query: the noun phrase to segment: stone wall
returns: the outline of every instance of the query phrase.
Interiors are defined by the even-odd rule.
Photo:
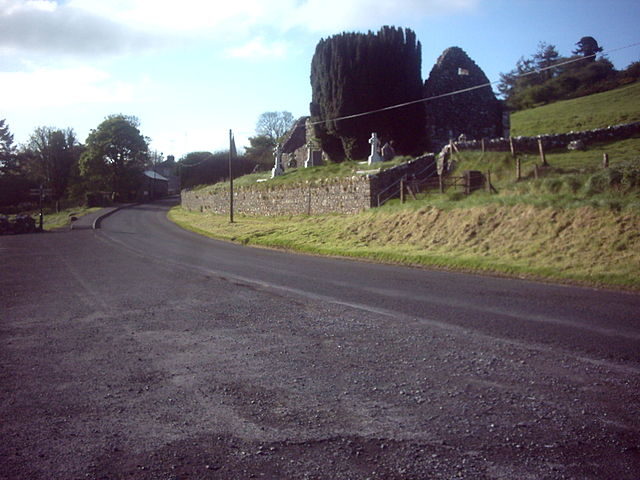
[[[599,129],[577,132],[571,132],[562,134],[542,135],[531,137],[520,136],[511,138],[516,153],[538,153],[538,138],[542,141],[544,150],[561,149],[566,149],[570,142],[580,140],[587,146],[592,143],[616,141],[625,139],[640,135],[640,121],[635,123],[625,124]],[[510,151],[510,143],[509,138],[493,138],[484,140],[485,150],[492,151]],[[480,150],[482,147],[482,141],[474,140],[475,141],[454,142],[459,150]]]
[[[234,193],[234,212],[260,216],[339,213],[354,214],[379,205],[378,193],[383,192],[382,202],[399,196],[399,180],[403,177],[414,177],[421,178],[435,170],[434,154],[428,154],[411,161],[375,174],[366,174],[345,178],[334,178],[300,184],[271,185],[264,183],[237,188]],[[183,190],[181,194],[181,204],[186,210],[224,214],[229,212],[229,191],[216,192],[206,188],[196,190]]]
[[[260,185],[238,188],[234,193],[234,212],[259,216],[340,213],[357,213],[371,207],[370,181],[366,175],[356,177],[330,179],[309,183],[272,186]],[[188,210],[224,214],[229,213],[229,195],[228,191],[211,192],[205,188],[197,190],[183,190],[181,196],[182,206]]]

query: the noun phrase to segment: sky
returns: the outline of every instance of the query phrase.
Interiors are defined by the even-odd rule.
[[[191,151],[215,151],[228,149],[228,131],[233,130],[237,147],[249,146],[248,138],[255,135],[257,118],[266,111],[289,111],[296,117],[308,115],[311,90],[309,77],[311,60],[319,40],[339,33],[376,31],[386,25],[413,29],[422,45],[423,81],[445,48],[460,46],[492,81],[499,81],[499,74],[512,70],[520,57],[535,54],[539,41],[555,45],[560,54],[568,57],[581,36],[594,36],[617,69],[625,69],[631,62],[640,60],[640,0],[239,0],[216,2],[207,0],[0,0],[0,119],[5,119],[17,144],[25,144],[36,127],[72,128],[81,142],[110,114],[136,115],[152,150],[179,158]],[[393,69],[393,58],[386,60]]]

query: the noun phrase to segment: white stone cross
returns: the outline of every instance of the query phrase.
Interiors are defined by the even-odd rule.
[[[313,158],[312,154],[313,150],[313,144],[310,140],[307,144],[307,158],[304,165],[305,168],[310,168],[308,167],[314,166],[313,163]]]
[[[282,148],[279,142],[274,149],[274,159],[275,157],[274,167],[272,170],[272,178],[279,176],[284,174],[284,170],[282,166]]]
[[[369,165],[373,163],[382,162],[383,160],[378,151],[380,143],[376,133],[374,132],[368,142],[371,144],[371,153],[368,158],[368,163]]]

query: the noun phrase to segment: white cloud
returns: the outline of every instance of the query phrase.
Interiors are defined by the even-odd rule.
[[[287,45],[283,42],[266,42],[261,36],[248,42],[242,46],[231,48],[227,50],[227,56],[234,58],[254,59],[265,60],[284,57],[287,50]]]
[[[89,67],[78,67],[61,69],[38,69],[28,72],[0,72],[0,103],[6,110],[37,109],[44,109],[52,107],[66,107],[75,105],[98,104],[106,104],[131,101],[135,98],[133,85],[114,79],[107,73],[98,69]]]
[[[61,54],[90,56],[124,52],[128,50],[146,48],[159,41],[160,37],[122,24],[109,17],[69,4],[59,4],[53,1],[40,0],[23,2],[19,0],[0,0],[0,51],[6,54],[22,54],[26,52],[40,54]]]
[[[224,44],[237,43],[248,36],[264,35],[266,31],[285,34],[292,29],[314,33],[331,34],[347,30],[359,30],[376,29],[383,25],[409,26],[434,15],[468,12],[477,7],[482,0],[270,0],[236,0],[228,2],[213,2],[207,0],[73,0],[0,0],[0,52],[28,52],[90,56],[138,51],[142,49],[167,46],[191,39],[212,39]],[[273,41],[269,44],[254,41],[247,44],[245,55],[249,55],[252,46],[258,53],[263,46],[269,55],[277,54],[284,46]],[[244,54],[240,49],[232,49],[231,53]]]

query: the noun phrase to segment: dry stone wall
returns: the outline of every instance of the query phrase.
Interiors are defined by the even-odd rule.
[[[347,178],[330,179],[302,184],[272,186],[260,185],[238,188],[234,193],[234,211],[238,213],[261,216],[339,213],[357,213],[371,207],[371,188],[369,179],[365,176]],[[229,212],[229,192],[212,192],[206,189],[183,190],[181,197],[183,208],[193,211],[207,212],[225,214]]]
[[[265,183],[237,188],[234,193],[234,212],[260,216],[341,213],[354,214],[379,205],[379,192],[384,192],[384,200],[399,196],[399,178],[416,178],[432,174],[435,167],[434,154],[429,154],[376,174],[364,174],[346,178],[334,178],[300,184],[269,185]],[[229,210],[229,192],[203,188],[196,190],[182,190],[181,201],[183,208],[193,211],[227,214]]]
[[[640,121],[628,124],[624,124],[598,129],[560,134],[553,134],[528,137],[521,136],[511,138],[516,152],[525,153],[533,153],[538,152],[538,139],[540,139],[545,150],[567,148],[570,143],[576,141],[582,141],[586,147],[590,144],[601,142],[607,142],[625,139],[640,135]],[[510,151],[510,142],[509,138],[492,138],[484,140],[484,144],[485,150],[492,151]],[[455,142],[456,146],[459,150],[480,150],[482,147],[482,141],[473,140],[475,141],[461,141]]]

